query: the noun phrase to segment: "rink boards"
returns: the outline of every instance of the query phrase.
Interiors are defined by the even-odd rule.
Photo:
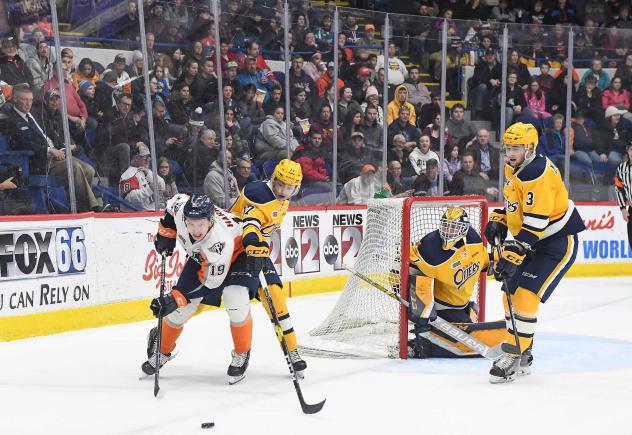
[[[0,341],[4,341],[99,326],[145,320],[151,317],[148,307],[148,300],[158,294],[159,259],[152,247],[160,213],[106,214],[86,213],[78,215],[0,217]],[[342,265],[352,265],[360,249],[366,218],[366,206],[337,206],[333,207],[299,207],[291,209],[282,226],[271,239],[271,257],[291,296],[341,290],[347,279]],[[569,273],[573,276],[603,276],[632,275],[632,251],[628,245],[626,228],[616,203],[578,205],[588,229],[581,234],[577,261]],[[167,288],[175,284],[184,264],[185,256],[179,249],[169,260],[166,268]]]

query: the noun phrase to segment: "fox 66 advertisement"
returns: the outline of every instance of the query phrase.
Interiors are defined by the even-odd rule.
[[[94,292],[94,243],[91,239],[91,219],[74,219],[70,220],[2,223],[0,231],[0,317],[79,306],[89,304]]]

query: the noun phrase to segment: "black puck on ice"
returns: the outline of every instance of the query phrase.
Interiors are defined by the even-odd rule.
[[[214,427],[214,422],[204,422],[206,423],[202,423],[201,426],[202,429],[206,429]]]

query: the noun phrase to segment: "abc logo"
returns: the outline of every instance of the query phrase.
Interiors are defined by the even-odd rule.
[[[291,268],[295,267],[299,259],[299,248],[297,243],[294,237],[290,237],[285,245],[284,254],[287,265]]]
[[[338,243],[336,239],[332,234],[326,237],[323,247],[323,251],[325,259],[328,264],[334,264],[336,261],[340,252]]]

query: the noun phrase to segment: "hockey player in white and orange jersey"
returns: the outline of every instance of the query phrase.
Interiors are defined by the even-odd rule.
[[[503,137],[503,144],[506,156],[504,194],[506,207],[494,211],[490,216],[490,221],[485,230],[485,236],[490,243],[501,242],[502,246],[494,271],[496,278],[507,283],[513,306],[519,343],[515,341],[506,296],[504,302],[507,333],[502,348],[505,353],[494,363],[490,371],[490,383],[502,383],[514,380],[524,362],[525,351],[530,351],[536,327],[536,316],[540,303],[546,301],[575,260],[578,247],[578,233],[585,229],[584,223],[569,196],[559,171],[549,159],[536,153],[538,133],[532,124],[516,123],[508,128]],[[504,241],[508,231],[513,235],[513,240]]]
[[[176,342],[182,332],[184,325],[193,315],[201,303],[219,307],[223,301],[230,320],[232,336],[236,352],[250,345],[251,335],[250,299],[256,295],[257,287],[250,291],[248,287],[241,285],[241,275],[245,268],[244,262],[235,261],[244,250],[241,242],[242,226],[233,215],[214,206],[211,200],[204,194],[195,194],[190,197],[184,194],[178,194],[168,202],[164,217],[160,222],[155,244],[158,254],[172,255],[177,239],[188,255],[187,261],[177,282],[171,292],[152,300],[150,307],[155,316],[163,316],[161,345],[159,359],[160,367],[172,358]],[[149,334],[147,348],[148,359],[142,366],[143,372],[151,376],[155,371],[155,357],[158,327],[154,327]]]

